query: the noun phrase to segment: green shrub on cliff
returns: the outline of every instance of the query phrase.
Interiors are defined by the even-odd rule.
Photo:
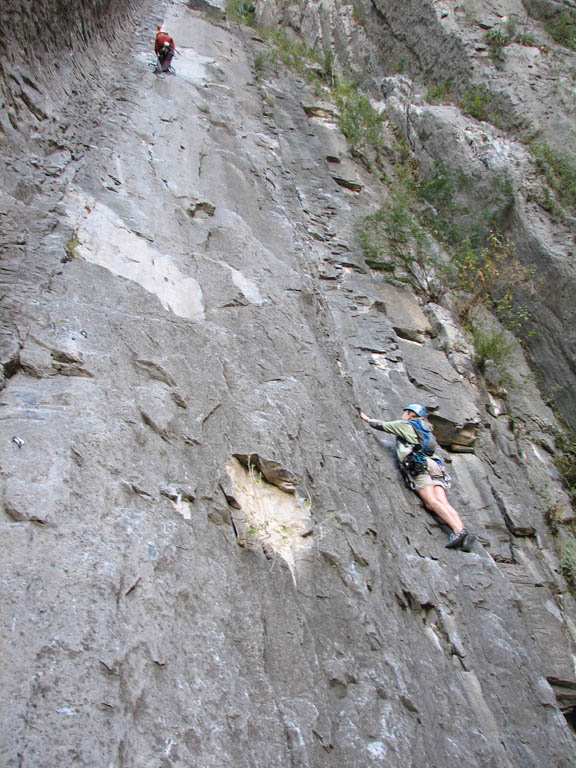
[[[315,53],[306,45],[288,34],[282,29],[267,32],[267,39],[276,47],[280,61],[287,67],[292,70],[301,74],[305,72],[307,66],[313,63],[317,63],[317,58]]]
[[[238,21],[253,27],[255,26],[255,5],[249,0],[226,0],[226,15],[229,20]]]
[[[340,79],[333,92],[335,100],[340,112],[339,127],[346,137],[352,154],[362,160],[367,167],[380,164],[380,156],[384,149],[384,140],[382,131],[383,115],[373,107],[370,101],[360,90],[356,85]]]
[[[389,272],[397,281],[408,284],[417,294],[425,296],[428,301],[436,301],[440,297],[434,283],[434,273],[436,264],[427,247],[425,232],[419,225],[415,217],[398,200],[389,206],[385,206],[375,213],[366,218],[360,237],[368,265],[377,270]]]
[[[492,231],[488,237],[486,245],[481,247],[474,247],[469,243],[465,243],[455,251],[451,264],[452,275],[451,286],[461,294],[458,301],[459,311],[466,322],[471,312],[478,304],[482,304],[494,312],[507,328],[514,331],[523,330],[530,333],[527,329],[531,319],[525,308],[517,306],[515,299],[515,290],[520,288],[531,293],[535,291],[533,284],[534,274],[521,264],[516,254],[514,246],[506,236]]]
[[[259,33],[266,42],[267,47],[256,55],[254,63],[255,72],[257,77],[277,71],[279,63],[302,76],[312,83],[334,84],[334,58],[330,51],[318,52],[310,48],[281,28],[272,29],[260,28]]]
[[[490,50],[490,54],[491,58],[497,61],[501,61],[505,60],[504,49],[514,43],[528,47],[535,46],[536,42],[532,35],[526,32],[518,34],[516,31],[516,22],[511,19],[507,24],[505,30],[494,28],[487,32],[485,36],[485,40]]]
[[[359,234],[367,264],[374,269],[388,272],[396,281],[407,284],[419,295],[425,297],[427,301],[437,301],[444,290],[442,265],[432,249],[430,239],[418,219],[418,200],[415,182],[408,169],[398,169],[396,178],[390,186],[390,197],[380,209],[364,219]]]
[[[505,228],[510,210],[514,201],[514,189],[510,179],[497,177],[491,179],[489,185],[478,198],[483,204],[470,203],[474,179],[459,168],[453,168],[438,162],[419,184],[419,195],[421,200],[429,204],[424,207],[421,218],[423,224],[439,239],[446,244],[457,245],[465,242],[479,248],[486,243],[490,232],[496,232]]]
[[[521,287],[523,291],[533,292],[533,273],[520,263],[513,245],[503,234],[489,229],[494,213],[477,219],[477,231],[470,225],[468,238],[450,218],[457,214],[461,216],[463,209],[454,203],[454,191],[461,184],[467,184],[468,180],[450,172],[440,173],[422,185],[414,169],[403,166],[396,169],[396,179],[389,185],[390,197],[382,208],[364,219],[359,234],[367,264],[372,268],[389,272],[396,280],[409,284],[413,290],[427,301],[437,301],[448,290],[455,291],[457,308],[463,321],[469,324],[471,311],[480,304],[492,310],[509,330],[523,330],[526,334],[531,320],[529,313],[515,302],[515,291]],[[479,360],[498,357],[498,346],[504,355],[507,351],[501,338],[482,338],[477,339]],[[430,199],[441,209],[441,214],[431,215]],[[447,253],[442,254],[434,239],[444,243]]]
[[[537,140],[532,142],[529,146],[537,168],[555,194],[559,203],[567,209],[576,210],[576,167],[568,155],[552,148],[545,141]]]
[[[560,557],[562,573],[567,583],[570,592],[574,595],[576,592],[576,539],[570,534],[563,537],[562,545],[559,547],[560,551]]]
[[[504,131],[513,131],[523,126],[524,122],[504,101],[502,97],[492,91],[484,83],[476,86],[472,86],[466,90],[460,101],[460,108],[464,114],[471,116],[481,121],[487,122]]]
[[[483,373],[488,360],[492,360],[497,365],[501,367],[505,365],[509,359],[513,349],[511,344],[508,340],[504,331],[496,330],[488,330],[475,325],[472,329],[472,334],[475,352],[474,362]]]
[[[504,58],[504,48],[514,42],[514,39],[500,29],[491,29],[485,36],[485,40],[490,50],[490,54],[491,58],[502,61]]]
[[[567,8],[553,18],[545,22],[544,27],[553,40],[561,45],[576,51],[576,11]]]
[[[576,522],[569,509],[557,501],[551,504],[549,499],[544,512],[544,517],[550,531],[555,538],[557,551],[561,566],[562,574],[566,580],[570,592],[576,597]],[[570,496],[572,507],[576,510],[576,434],[565,427],[555,435],[555,444],[554,463]]]
[[[556,439],[555,465],[563,479],[574,504],[576,504],[576,436],[567,429],[557,434]]]
[[[556,540],[556,545],[563,575],[573,596],[576,596],[576,538],[575,533],[576,523],[574,517],[559,502],[547,504],[544,514],[545,521]],[[555,435],[555,446],[554,463],[570,496],[572,507],[576,509],[576,434],[566,427]]]
[[[275,50],[266,49],[258,52],[254,59],[254,71],[256,79],[260,79],[275,71],[277,64],[278,56]]]
[[[363,220],[360,236],[368,266],[393,273],[394,277],[410,284],[414,290],[428,300],[437,300],[448,289],[458,292],[461,315],[465,319],[473,306],[480,302],[494,311],[510,330],[525,325],[528,319],[525,311],[516,307],[513,301],[513,292],[516,286],[531,286],[532,274],[520,264],[511,243],[498,231],[506,225],[507,212],[514,198],[510,182],[496,178],[482,207],[465,204],[473,180],[460,170],[438,164],[423,181],[405,151],[406,147],[399,144],[394,181],[389,184],[390,198],[379,211]],[[437,243],[442,243],[446,253],[440,253]]]
[[[81,244],[75,231],[69,238],[65,245],[65,255],[62,260],[65,262],[80,258],[77,249]]]
[[[446,81],[435,85],[430,86],[427,91],[425,97],[426,102],[432,104],[443,104],[453,102],[452,85],[450,82]]]

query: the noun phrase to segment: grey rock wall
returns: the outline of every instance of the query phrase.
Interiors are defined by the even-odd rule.
[[[2,766],[62,766],[309,766],[567,766],[576,758],[569,722],[574,681],[572,654],[574,604],[564,581],[544,514],[552,506],[571,514],[550,457],[554,416],[541,401],[519,346],[515,349],[516,388],[490,395],[466,359],[466,344],[445,308],[420,306],[412,295],[369,272],[354,233],[358,220],[379,205],[385,190],[351,159],[331,117],[302,107],[315,101],[304,82],[288,73],[257,84],[250,66],[263,44],[236,26],[211,22],[181,3],[141,4],[124,28],[117,68],[101,61],[101,41],[88,48],[74,98],[52,103],[32,134],[13,126],[5,133],[3,190],[1,455],[2,529]],[[480,538],[471,554],[444,550],[447,534],[402,486],[387,441],[376,441],[358,418],[358,406],[377,417],[396,416],[407,399],[429,405],[455,481],[451,497]],[[176,76],[155,77],[150,42],[161,19],[177,40]],[[34,125],[34,111],[20,106],[19,121]]]
[[[573,215],[558,216],[535,201],[543,197],[543,183],[526,148],[529,136],[537,136],[574,163],[574,98],[572,82],[573,52],[555,44],[538,20],[544,12],[529,3],[527,9],[520,0],[505,4],[495,0],[476,0],[468,3],[386,2],[350,5],[335,3],[278,4],[272,0],[257,3],[258,19],[265,25],[283,24],[288,29],[295,29],[316,49],[332,51],[343,70],[353,72],[358,81],[385,99],[395,95],[386,112],[415,149],[425,175],[441,164],[469,176],[472,181],[465,204],[475,210],[483,208],[494,195],[494,180],[507,181],[513,188],[513,200],[509,200],[506,226],[524,264],[538,276],[539,288],[537,296],[521,295],[517,299],[531,314],[536,332],[525,339],[542,386],[572,429],[576,429],[576,409],[572,392],[574,388],[574,335],[575,319],[572,297],[575,288]],[[508,135],[492,126],[461,115],[458,106],[422,108],[428,85],[450,82],[454,105],[466,92],[477,87],[489,89],[500,119],[516,127]],[[534,39],[534,45],[513,44],[506,46],[501,60],[492,60],[486,38],[488,31],[510,32]],[[456,141],[456,153],[447,150]]]
[[[21,3],[14,0],[5,0],[0,11],[0,31],[3,41],[3,56],[6,64],[22,64],[23,60],[30,61],[42,68],[50,67],[59,52],[67,54],[83,52],[99,40],[114,41],[117,28],[126,22],[128,13],[136,4],[132,2],[119,3],[112,0],[89,0],[71,5],[61,2],[51,2],[47,0],[25,0]]]
[[[423,178],[431,178],[439,167],[455,174],[461,173],[468,181],[456,194],[455,202],[464,212],[459,223],[463,231],[478,223],[478,215],[495,217],[509,234],[520,260],[532,275],[525,288],[519,288],[517,302],[525,309],[530,320],[524,333],[524,340],[540,380],[558,409],[571,426],[576,425],[576,404],[573,397],[576,323],[571,289],[576,283],[576,269],[573,257],[574,235],[570,226],[551,217],[533,200],[541,183],[535,173],[532,159],[524,146],[506,137],[485,123],[479,123],[461,115],[456,106],[424,105],[419,96],[412,93],[407,78],[389,78],[393,89],[386,104],[386,113],[411,143],[419,160]]]
[[[430,78],[439,82],[452,81],[457,88],[470,81],[471,65],[468,53],[458,35],[444,27],[433,5],[416,0],[401,3],[391,0],[350,4],[329,2],[319,3],[277,3],[273,0],[262,0],[255,5],[258,21],[268,28],[280,24],[302,36],[314,48],[334,52],[336,59],[336,67],[348,73],[352,71],[365,86],[378,87],[381,78],[389,73],[405,72],[414,74],[425,72]]]

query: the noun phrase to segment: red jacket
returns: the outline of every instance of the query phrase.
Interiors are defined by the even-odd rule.
[[[161,31],[163,32],[157,32],[155,42],[155,53],[158,54],[161,48],[165,42],[168,42],[171,47],[175,50],[175,44],[173,39],[168,33]]]

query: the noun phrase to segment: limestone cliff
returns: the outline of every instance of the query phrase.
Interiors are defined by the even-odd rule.
[[[352,157],[331,104],[322,103],[304,78],[283,67],[256,79],[255,64],[268,45],[253,30],[181,2],[78,3],[74,15],[61,5],[10,3],[0,12],[1,30],[18,29],[2,64],[2,328],[1,455],[2,523],[2,764],[10,768],[69,766],[240,768],[351,766],[571,766],[576,758],[573,732],[575,609],[556,551],[554,529],[572,518],[571,506],[553,464],[555,415],[541,398],[520,344],[511,339],[514,383],[492,385],[473,363],[473,350],[448,302],[424,304],[405,287],[368,265],[358,237],[358,224],[390,197],[388,184]],[[358,417],[359,407],[376,417],[394,418],[408,400],[428,405],[454,481],[450,496],[479,538],[471,554],[445,550],[446,533],[402,484],[388,443],[375,441]],[[406,106],[416,89],[400,78],[387,96],[386,138],[411,126],[411,142],[423,165],[438,152],[494,169],[499,146],[514,177],[516,145],[467,119],[455,107]],[[432,6],[406,3],[401,7],[423,18],[417,39],[393,38],[420,59],[454,67],[465,85],[471,56],[469,42],[437,20]],[[159,22],[176,38],[175,76],[153,74],[152,42]],[[551,256],[522,207],[530,205],[518,180],[511,229]],[[573,328],[560,338],[551,320],[552,298],[536,302],[559,372]],[[340,34],[333,7],[325,3],[322,30]],[[307,34],[314,9],[304,4],[295,30]],[[352,58],[370,53],[359,35],[359,49],[344,39]],[[569,275],[569,262],[557,257],[558,275]],[[562,296],[549,285],[559,319]],[[541,218],[558,236],[563,225]],[[34,54],[20,58],[22,43]]]
[[[475,179],[470,188],[474,205],[486,204],[486,184],[496,174],[512,188],[507,227],[525,264],[542,279],[537,297],[524,296],[522,300],[537,320],[538,332],[525,339],[542,382],[572,428],[576,430],[576,404],[573,396],[576,352],[575,323],[573,295],[576,284],[574,198],[568,215],[559,216],[554,204],[548,198],[535,171],[535,160],[527,150],[536,137],[572,159],[576,157],[573,78],[574,50],[556,44],[545,22],[566,19],[574,36],[573,4],[511,0],[470,0],[461,3],[387,0],[371,2],[279,3],[274,0],[258,2],[258,17],[265,26],[280,23],[297,32],[315,49],[334,52],[336,70],[347,74],[386,96],[395,88],[389,74],[404,72],[410,85],[388,116],[403,130],[428,174],[436,163]],[[428,106],[422,99],[431,83],[449,88],[453,102],[473,102],[470,111],[506,130],[495,130],[489,123],[459,119],[451,106]],[[573,170],[569,185],[574,188]]]

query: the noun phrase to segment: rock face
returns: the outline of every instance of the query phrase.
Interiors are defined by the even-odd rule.
[[[340,5],[336,3],[278,3],[274,0],[258,2],[258,17],[264,25],[281,24],[298,31],[311,46],[334,53],[336,71],[353,72],[355,78],[386,98],[386,113],[415,150],[421,168],[430,172],[437,166],[447,167],[473,181],[461,202],[479,212],[495,194],[494,183],[507,184],[511,193],[503,196],[508,231],[526,267],[537,275],[540,287],[537,296],[524,295],[519,299],[534,322],[534,332],[525,339],[540,379],[566,421],[576,431],[575,372],[576,346],[573,296],[576,290],[574,213],[566,217],[550,216],[550,204],[543,201],[544,190],[526,146],[535,135],[563,155],[576,163],[574,136],[573,52],[555,44],[540,21],[559,12],[559,3],[488,0],[457,5],[451,2],[391,1]],[[447,86],[455,103],[470,93],[490,94],[496,124],[512,129],[510,136],[486,123],[464,117],[455,106],[424,106],[423,98],[431,82]],[[492,58],[486,36],[488,31],[512,38],[498,58]]]
[[[444,24],[434,6],[417,0],[402,2],[398,0],[378,0],[372,3],[342,4],[329,2],[323,3],[277,3],[273,0],[264,0],[256,5],[258,18],[265,26],[272,27],[280,23],[297,32],[315,47],[325,50],[334,50],[341,68],[353,72],[363,81],[372,78],[376,81],[391,70],[411,72],[427,71],[441,81],[450,80],[463,86],[470,78],[470,57],[460,37]]]
[[[358,221],[378,206],[386,190],[351,158],[330,114],[301,79],[287,72],[258,83],[251,67],[264,43],[236,25],[212,21],[181,3],[106,5],[106,16],[126,13],[110,48],[101,34],[103,5],[85,2],[68,21],[79,60],[62,64],[60,89],[50,89],[48,73],[33,60],[1,81],[13,109],[3,126],[2,257],[2,556],[2,766],[72,766],[251,766],[510,766],[573,765],[574,608],[545,517],[572,514],[552,464],[554,415],[541,400],[519,345],[514,346],[514,387],[489,393],[471,362],[466,340],[446,307],[421,305],[404,287],[390,284],[366,265],[355,232]],[[407,401],[427,404],[454,479],[451,500],[480,537],[472,553],[446,551],[447,532],[402,485],[387,438],[376,441],[358,417],[358,407],[378,418],[396,418]],[[155,77],[150,43],[161,21],[176,39],[175,76]],[[22,83],[42,101],[41,114],[23,94]],[[23,17],[22,40],[34,39],[33,23]],[[40,33],[51,58],[54,37]]]

